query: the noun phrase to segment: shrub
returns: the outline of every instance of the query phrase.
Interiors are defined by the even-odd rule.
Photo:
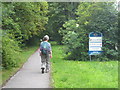
[[[3,35],[2,40],[2,67],[6,69],[13,67],[16,67],[18,64],[20,59],[19,54],[20,49],[18,45],[18,42],[14,40],[15,39],[11,36],[13,35],[7,34],[5,35]]]
[[[88,58],[88,52],[87,54],[88,50],[88,44],[87,46],[88,42],[88,38],[85,37],[87,37],[87,33],[86,31],[81,29],[82,30],[78,30],[81,28],[76,27],[77,23],[75,20],[71,20],[67,22],[62,26],[66,29],[62,29],[62,27],[59,32],[63,35],[63,44],[66,44],[66,51],[65,49],[66,53],[67,55],[68,53],[68,57],[66,58],[73,60],[87,60]],[[80,33],[78,32],[81,31]]]
[[[0,67],[2,63],[2,30],[0,30]]]
[[[115,3],[104,3],[100,2],[102,3],[82,3],[79,5],[76,14],[79,16],[74,20],[70,20],[66,22],[63,24],[63,28],[61,28],[59,32],[63,37],[63,43],[67,45],[66,52],[67,55],[68,53],[68,59],[79,60],[89,60],[88,53],[88,44],[89,36],[88,36],[90,32],[101,32],[103,35],[103,52],[101,60],[103,59],[108,60],[118,60],[118,39],[119,37],[117,33],[118,33],[117,24],[117,12],[114,8],[113,5]],[[95,7],[97,8],[92,8]],[[110,18],[113,17],[112,19]],[[111,8],[112,6],[113,8]]]

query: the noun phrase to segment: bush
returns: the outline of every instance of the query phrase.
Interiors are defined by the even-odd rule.
[[[0,67],[2,63],[2,30],[0,30]]]
[[[59,32],[63,37],[63,43],[67,45],[66,52],[67,55],[68,53],[68,59],[79,60],[89,60],[88,53],[88,48],[89,48],[88,44],[89,40],[89,36],[88,36],[90,32],[101,32],[103,35],[103,49],[104,53],[102,55],[103,58],[102,59],[106,58],[106,60],[117,60],[118,58],[118,43],[117,41],[119,37],[117,34],[117,11],[114,9],[113,4],[115,3],[88,3],[84,2],[86,3],[81,3],[78,7],[76,14],[78,16],[76,19],[65,22],[65,24],[63,24],[63,28],[61,28]],[[97,8],[92,8],[95,7]],[[113,17],[112,19],[110,18]]]
[[[63,23],[63,27],[66,29],[62,29],[62,27],[59,32],[63,35],[63,44],[67,45],[66,46],[66,50],[65,51],[67,55],[68,53],[68,55],[67,59],[74,60],[78,60],[82,61],[89,60],[88,53],[88,45],[89,39],[88,34],[91,32],[85,29],[80,28],[82,27],[76,27],[77,23],[75,20],[71,20],[69,21],[64,24]],[[107,40],[104,36],[103,39],[103,51],[102,55],[98,56],[100,55],[96,56],[100,58],[100,61],[103,61],[106,60],[104,61],[108,60],[106,61],[111,60],[118,60],[118,50],[116,50],[116,48],[114,47],[116,47],[114,42],[112,40],[108,39]]]
[[[83,60],[87,60],[88,58],[88,52],[87,54],[88,50],[88,44],[87,46],[88,42],[88,38],[86,38],[87,36],[86,32],[83,30],[81,29],[80,31],[82,32],[78,33],[78,32],[80,28],[79,28],[76,26],[77,24],[75,20],[71,20],[67,22],[62,26],[66,29],[62,29],[62,27],[60,31],[59,31],[63,36],[63,44],[64,44],[68,45],[66,47],[66,54],[68,54],[68,55],[67,59],[76,60],[81,60],[79,61]]]
[[[13,36],[9,34],[7,34],[3,36],[2,39],[2,50],[3,48],[2,53],[2,67],[6,69],[13,67],[16,67],[18,64],[20,59],[19,54],[20,49],[18,45],[18,42],[14,40],[15,39],[11,37]]]

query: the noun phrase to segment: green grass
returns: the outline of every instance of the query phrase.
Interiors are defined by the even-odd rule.
[[[15,71],[16,73],[22,65],[27,61],[31,54],[33,54],[38,47],[34,46],[33,47],[29,47],[25,48],[24,49],[20,54],[19,56],[21,57],[21,61],[20,59],[19,64],[16,68],[14,68],[7,70],[3,69],[5,70],[2,70],[2,78],[0,82],[0,86],[1,85],[7,81],[5,80],[8,80],[14,73],[15,75]],[[1,72],[0,71],[0,73],[1,73]]]
[[[51,59],[52,65],[52,86],[56,88],[118,88],[118,62],[116,61],[101,62],[97,61],[74,61],[64,60],[64,55],[65,57],[64,51],[63,51],[65,47],[61,45],[54,45],[56,44],[52,45],[53,53],[53,58]]]

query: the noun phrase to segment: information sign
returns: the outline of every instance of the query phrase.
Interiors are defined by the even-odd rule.
[[[102,49],[102,33],[96,32],[91,32],[89,35],[89,55],[96,55],[101,54],[102,50],[101,47]]]

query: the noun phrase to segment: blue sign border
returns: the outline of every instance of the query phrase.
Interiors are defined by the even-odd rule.
[[[89,37],[102,37],[103,36],[102,33],[98,32],[91,32],[89,35]]]

